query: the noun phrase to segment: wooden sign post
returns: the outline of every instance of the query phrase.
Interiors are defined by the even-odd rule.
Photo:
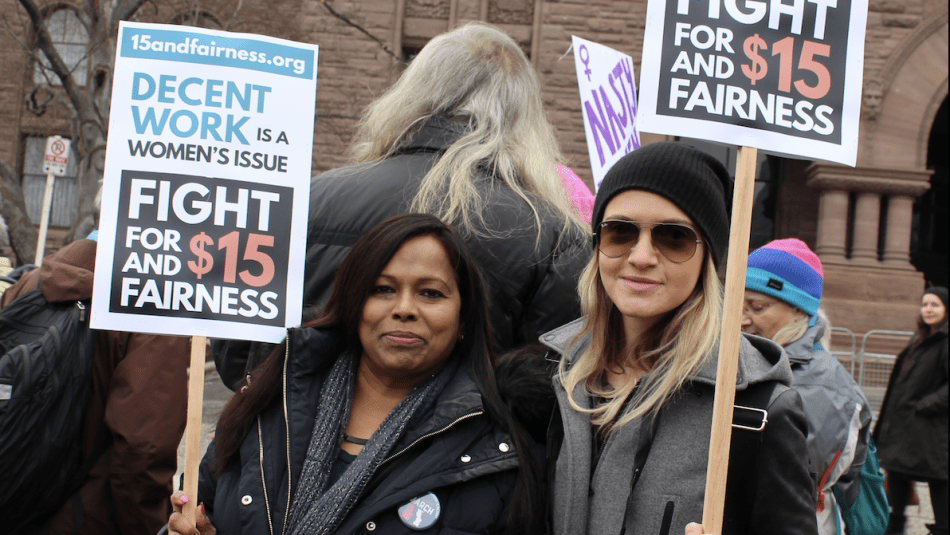
[[[184,505],[182,513],[191,523],[195,522],[196,514],[198,478],[198,467],[200,462],[201,452],[200,448],[204,381],[204,371],[207,339],[203,336],[193,336],[191,342],[191,356],[189,377],[187,415],[185,434],[185,465],[183,490],[189,501]]]
[[[745,287],[746,263],[750,233],[757,148],[739,147],[727,262],[724,304],[717,371],[712,423],[703,512],[704,533],[717,535],[722,533],[723,515],[728,467],[741,326],[741,313]]]

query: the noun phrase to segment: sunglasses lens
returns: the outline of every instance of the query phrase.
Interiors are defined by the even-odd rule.
[[[628,253],[630,249],[634,246],[639,238],[640,230],[636,225],[630,222],[612,221],[607,221],[602,224],[599,231],[599,250],[608,257],[616,258]]]
[[[695,254],[697,243],[697,237],[694,231],[690,228],[682,225],[670,224],[661,224],[653,228],[652,233],[652,238],[656,249],[673,262],[684,262],[690,259]]]

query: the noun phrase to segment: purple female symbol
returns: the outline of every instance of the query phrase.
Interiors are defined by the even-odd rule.
[[[587,67],[584,73],[588,77],[588,81],[591,82],[591,76],[592,72],[588,65],[590,60],[589,53],[587,49],[586,45],[581,45],[578,52],[581,60],[583,64]]]

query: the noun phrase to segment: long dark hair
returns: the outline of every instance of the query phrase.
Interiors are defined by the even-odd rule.
[[[433,216],[425,214],[406,214],[391,218],[375,226],[356,243],[337,270],[331,295],[322,312],[317,318],[300,326],[337,330],[341,336],[345,349],[361,351],[358,329],[364,305],[379,275],[406,240],[421,236],[432,236],[440,243],[448,256],[456,277],[461,298],[460,323],[463,336],[457,343],[450,358],[457,358],[470,372],[482,396],[483,405],[489,418],[511,436],[520,462],[520,468],[509,509],[508,531],[512,533],[536,533],[541,522],[541,505],[537,470],[530,453],[532,443],[525,432],[512,416],[499,393],[494,372],[496,358],[493,350],[487,299],[483,281],[476,263],[460,235],[448,225]],[[240,447],[254,419],[280,395],[285,354],[286,338],[268,357],[252,375],[251,383],[234,395],[223,411],[216,430],[216,473],[219,477],[230,467],[238,463]]]

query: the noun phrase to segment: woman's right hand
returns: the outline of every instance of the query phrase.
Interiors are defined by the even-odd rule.
[[[174,511],[169,519],[168,526],[169,535],[216,535],[216,530],[210,522],[205,514],[203,503],[197,505],[195,510],[196,520],[192,525],[182,513],[183,505],[189,502],[189,498],[181,491],[179,490],[174,492],[170,498]]]
[[[689,523],[685,528],[685,535],[704,535],[704,529],[701,524],[693,523]]]

